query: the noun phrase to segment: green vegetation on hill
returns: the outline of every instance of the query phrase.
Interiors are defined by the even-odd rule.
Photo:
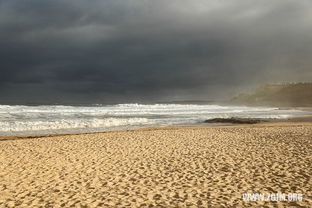
[[[258,89],[255,93],[251,94],[241,94],[235,97],[230,102],[236,104],[253,105],[268,105],[272,106],[291,107],[312,107],[312,83],[288,83],[286,84],[269,84],[262,87]]]

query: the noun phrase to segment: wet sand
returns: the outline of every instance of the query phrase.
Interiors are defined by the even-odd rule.
[[[20,137],[2,137],[0,143],[0,207],[301,207],[312,207],[312,123],[307,121],[302,123],[267,123],[250,125],[207,127],[171,127],[74,135],[42,136],[24,138]],[[281,201],[277,202],[267,201],[242,201],[242,193],[298,193],[303,194],[303,201]]]

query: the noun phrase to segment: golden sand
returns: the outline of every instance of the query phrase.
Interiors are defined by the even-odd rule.
[[[22,139],[8,139],[0,141],[0,207],[165,207],[312,207],[312,123],[279,123],[277,124],[267,124],[224,127],[176,127],[75,135],[68,135]],[[303,193],[303,201],[282,201],[278,202],[266,201],[242,201],[242,193]]]

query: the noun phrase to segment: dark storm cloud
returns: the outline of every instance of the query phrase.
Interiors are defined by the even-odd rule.
[[[186,0],[155,1],[139,0],[97,0],[90,2],[79,0],[55,1],[29,0],[20,1],[14,0],[0,0],[0,101],[28,101],[105,102],[110,101],[119,102],[170,99],[211,99],[230,95],[248,86],[252,87],[265,82],[298,81],[311,81],[312,29],[312,2],[303,0],[254,1],[246,0],[223,1],[219,0],[200,0],[196,1]]]

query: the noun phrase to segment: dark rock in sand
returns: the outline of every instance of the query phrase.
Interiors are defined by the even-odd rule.
[[[233,118],[218,118],[210,119],[203,121],[206,123],[224,123],[241,124],[254,124],[259,123],[265,121],[263,120],[257,119],[241,118],[235,118],[231,117]]]

